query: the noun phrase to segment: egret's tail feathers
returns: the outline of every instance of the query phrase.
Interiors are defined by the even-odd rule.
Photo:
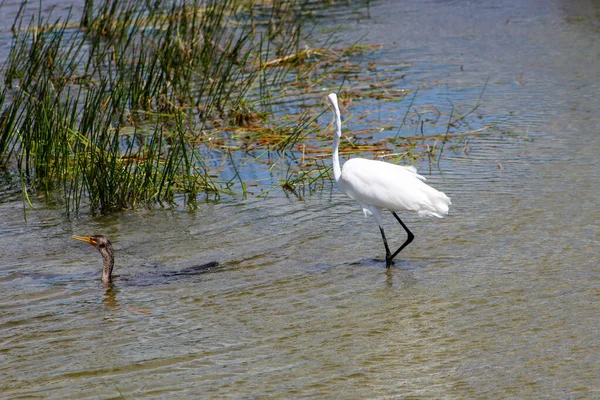
[[[442,218],[447,215],[449,211],[449,207],[452,203],[451,204],[451,199],[442,192],[437,192],[438,196],[437,196],[428,207],[425,207],[417,211],[420,217],[434,217]]]

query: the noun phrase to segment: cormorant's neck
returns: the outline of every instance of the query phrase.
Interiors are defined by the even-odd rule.
[[[112,272],[114,265],[114,258],[111,250],[107,248],[103,248],[101,252],[104,260],[103,267],[102,278],[102,282],[106,283],[110,283],[112,278]]]

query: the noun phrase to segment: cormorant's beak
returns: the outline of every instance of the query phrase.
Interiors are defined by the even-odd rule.
[[[96,242],[93,238],[92,236],[82,236],[72,235],[72,239],[73,239],[85,242],[95,247],[96,246]]]

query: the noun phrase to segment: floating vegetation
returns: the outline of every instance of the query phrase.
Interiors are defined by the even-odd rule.
[[[193,206],[199,197],[217,199],[224,195],[266,195],[275,189],[297,194],[322,188],[330,182],[328,161],[330,132],[319,123],[319,117],[327,110],[322,101],[326,92],[337,90],[352,80],[354,89],[341,92],[342,105],[363,97],[401,102],[412,92],[398,88],[403,75],[396,71],[369,83],[362,73],[376,69],[376,65],[360,66],[351,59],[361,53],[378,51],[379,47],[360,44],[344,48],[334,48],[335,31],[327,37],[313,37],[317,25],[310,19],[331,2],[222,0],[157,2],[104,0],[100,4],[87,0],[82,14],[74,23],[72,14],[58,20],[39,15],[29,18],[24,2],[12,28],[12,46],[0,72],[0,169],[8,181],[19,183],[25,203],[30,206],[30,194],[60,201],[68,214],[84,208],[94,212],[106,212],[148,204],[169,204],[175,202]],[[419,135],[367,140],[375,132],[355,130],[353,142],[342,143],[341,154],[370,152],[376,157],[440,158],[444,150],[470,135],[458,132],[477,107],[472,112],[448,118],[446,131],[436,137]],[[441,113],[436,120],[421,115],[410,102],[401,126],[438,125]]]
[[[403,93],[402,100],[412,95],[412,100],[407,104],[403,119],[395,118],[398,114],[392,115],[390,124],[386,126],[386,120],[380,116],[373,119],[378,122],[367,129],[362,121],[356,123],[361,129],[344,129],[339,152],[340,156],[362,155],[368,158],[383,159],[390,162],[408,165],[425,162],[430,171],[434,168],[440,169],[440,163],[445,153],[469,153],[471,142],[485,136],[510,136],[511,132],[506,129],[506,120],[489,121],[481,116],[477,111],[488,83],[484,83],[480,91],[478,100],[474,105],[458,107],[450,102],[443,112],[431,104],[418,104],[414,102],[419,90]],[[282,189],[301,197],[324,188],[331,180],[331,144],[332,130],[310,125],[298,131],[286,138],[286,145],[281,150],[288,152],[285,157],[280,157],[281,163],[285,162],[286,170],[285,180],[279,183]],[[364,96],[386,99],[389,103],[399,96],[397,92],[358,93],[354,91],[343,91],[339,93],[340,106],[348,117],[342,122],[346,124],[350,120],[369,120],[369,113],[382,111],[365,111],[356,117],[347,111],[353,107],[353,100]],[[328,110],[320,105],[321,112]],[[278,162],[269,161],[273,166]]]

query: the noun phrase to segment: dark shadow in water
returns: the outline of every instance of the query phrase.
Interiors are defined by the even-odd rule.
[[[396,269],[409,270],[416,270],[423,269],[425,266],[414,264],[413,262],[405,260],[394,260],[391,268],[386,268],[386,259],[364,259],[362,260],[350,263],[350,265],[374,267],[380,269],[385,269],[389,271]]]
[[[385,264],[385,260],[375,259],[363,259],[363,260],[352,262],[348,265],[355,266],[362,266],[371,267],[384,270],[386,269]]]
[[[163,273],[163,277],[172,277],[176,276],[179,277],[188,276],[192,276],[207,272],[213,270],[219,266],[219,262],[211,262],[204,264],[185,268],[181,270],[175,271],[168,271]]]
[[[113,285],[119,285],[123,284],[129,286],[147,286],[159,284],[168,284],[174,281],[198,276],[210,272],[218,272],[220,264],[216,261],[207,263],[178,270],[172,271],[173,270],[163,271],[159,270],[160,266],[156,266],[152,271],[125,276],[113,276]]]

